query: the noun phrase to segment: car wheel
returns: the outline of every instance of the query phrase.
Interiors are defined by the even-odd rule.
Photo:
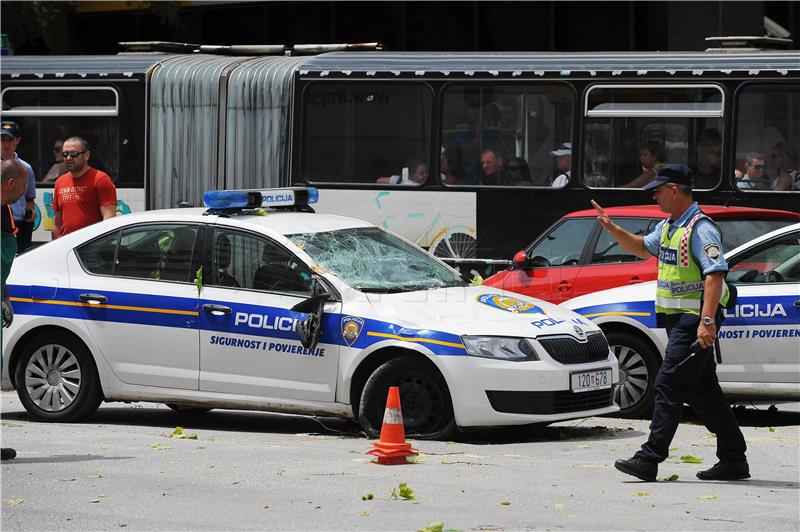
[[[635,418],[649,417],[653,409],[654,386],[655,378],[660,364],[660,360],[653,348],[640,338],[621,332],[612,332],[606,335],[609,344],[619,362],[620,376],[620,383],[614,388],[614,400],[620,407],[620,415],[624,417]]]
[[[67,422],[80,420],[96,411],[103,398],[98,375],[93,359],[87,348],[80,340],[66,333],[51,331],[35,338],[25,346],[16,369],[16,386],[18,395],[23,405],[30,414],[43,421]]]
[[[188,405],[169,403],[164,403],[167,407],[176,412],[185,413],[203,413],[211,411],[213,409],[210,407],[194,406]]]
[[[456,428],[450,395],[444,380],[437,370],[429,363],[414,357],[404,356],[389,361],[377,368],[368,379],[362,392],[359,405],[359,423],[368,436],[372,438],[379,437],[389,388],[394,385],[399,388],[405,435],[421,439],[443,439],[450,435]]]

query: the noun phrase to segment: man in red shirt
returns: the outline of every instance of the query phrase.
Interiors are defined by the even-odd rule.
[[[55,212],[53,227],[53,237],[57,238],[116,215],[116,188],[107,174],[89,166],[88,162],[91,154],[86,141],[79,137],[71,137],[63,143],[63,156],[68,172],[56,180],[53,198],[53,208]]]

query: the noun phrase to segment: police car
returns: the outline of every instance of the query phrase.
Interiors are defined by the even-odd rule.
[[[24,406],[36,419],[72,422],[93,413],[103,400],[163,402],[175,409],[232,408],[355,418],[370,436],[379,434],[389,385],[399,385],[406,431],[420,438],[443,438],[457,427],[546,423],[618,411],[612,400],[612,387],[620,378],[617,364],[600,329],[585,318],[552,304],[464,283],[456,271],[409,242],[385,230],[359,220],[313,213],[317,189],[298,188],[263,191],[210,191],[205,196],[206,207],[153,211],[117,217],[73,233],[17,257],[8,284],[16,319],[4,335],[2,389],[15,387]]]
[[[720,385],[730,398],[771,402],[800,400],[800,224],[794,224],[760,236],[725,254],[729,267],[727,282],[736,286],[739,295],[734,307],[724,311],[725,319],[719,331],[722,362],[717,368]],[[620,363],[621,383],[615,390],[615,397],[623,415],[634,417],[646,415],[652,407],[654,379],[663,357],[667,340],[665,329],[657,328],[654,308],[655,280],[647,283],[601,291],[567,301],[561,306],[574,310],[592,321],[603,329]]]

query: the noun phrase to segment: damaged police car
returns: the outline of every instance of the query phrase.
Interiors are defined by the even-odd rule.
[[[457,427],[539,424],[618,411],[611,390],[619,378],[618,365],[600,329],[585,318],[552,304],[483,287],[466,285],[455,270],[398,236],[363,221],[314,213],[308,204],[317,200],[316,188],[261,191],[210,191],[204,199],[207,207],[144,212],[117,217],[72,233],[18,257],[8,282],[16,319],[4,335],[2,389],[16,388],[24,407],[38,420],[75,421],[93,413],[103,400],[164,402],[175,409],[231,408],[355,418],[370,436],[379,434],[389,385],[399,386],[406,432],[419,438],[444,438]]]

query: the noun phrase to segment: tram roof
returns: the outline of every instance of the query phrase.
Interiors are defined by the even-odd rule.
[[[149,53],[145,54],[94,55],[56,56],[4,56],[0,64],[0,71],[4,75],[12,75],[29,76],[71,74],[88,75],[143,75],[154,65],[164,61],[174,54]]]
[[[382,72],[413,73],[418,75],[422,72],[452,73],[535,72],[557,72],[562,75],[569,73],[631,71],[642,73],[682,71],[750,71],[755,70],[800,71],[800,51],[752,51],[745,52],[588,52],[584,53],[534,52],[356,52],[334,52],[311,57],[303,64],[302,71],[315,73],[324,72]]]

